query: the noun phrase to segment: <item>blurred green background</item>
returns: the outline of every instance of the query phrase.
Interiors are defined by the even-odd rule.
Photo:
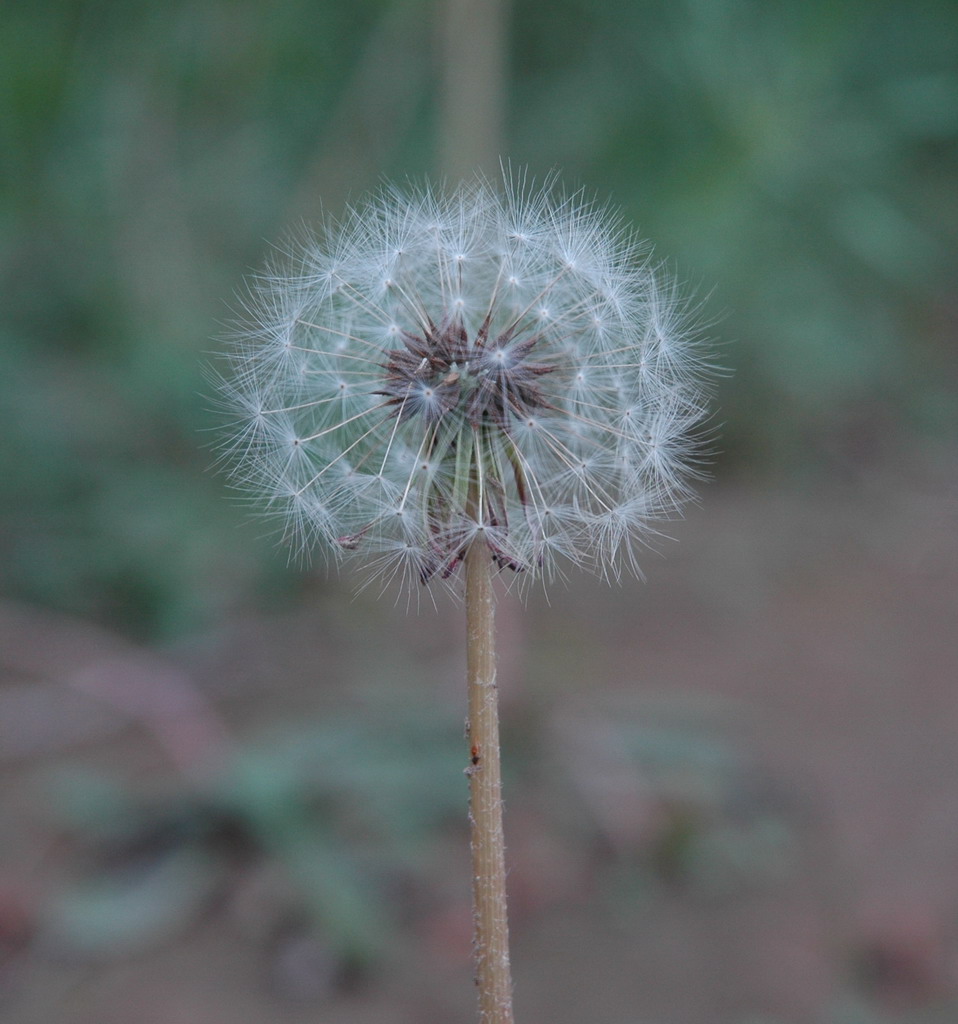
[[[388,179],[454,176],[506,160],[540,178],[553,170],[623,210],[696,299],[722,365],[715,477],[663,565],[650,554],[648,583],[611,591],[582,580],[499,614],[518,999],[545,1020],[680,1024],[929,1024],[954,1020],[958,1001],[958,706],[955,702],[958,480],[958,4],[859,0],[553,0],[169,0],[164,4],[8,0],[0,9],[0,556],[0,1003],[26,1024],[194,1024],[323,1021],[379,1024],[470,1018],[469,918],[461,743],[461,610],[444,606],[419,617],[296,568],[211,469],[218,420],[203,370],[218,350],[244,280],[286,236]]]
[[[245,277],[290,230],[388,178],[434,174],[450,167],[442,152],[471,132],[444,103],[449,69],[495,58],[442,31],[443,6],[414,0],[173,2],[163,5],[35,1],[6,3],[0,16],[0,214],[2,510],[0,569],[7,593],[106,619],[141,637],[167,639],[204,625],[258,587],[282,584],[284,554],[273,552],[224,495],[224,483],[209,473],[212,418],[201,369]],[[554,168],[620,206],[698,297],[732,375],[719,397],[723,479],[733,474],[816,474],[893,447],[905,436],[949,438],[957,428],[954,257],[958,228],[958,9],[953,3],[789,2],[520,2],[501,8],[500,89],[491,99],[503,157],[540,175]]]

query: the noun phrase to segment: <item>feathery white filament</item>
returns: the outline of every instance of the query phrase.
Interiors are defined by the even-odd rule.
[[[224,450],[236,482],[285,516],[288,532],[303,549],[319,544],[337,555],[353,551],[384,579],[446,579],[454,573],[468,544],[480,536],[499,566],[532,576],[551,573],[557,556],[616,577],[622,567],[637,571],[635,549],[655,519],[673,515],[690,495],[690,479],[697,475],[698,434],[706,413],[706,369],[675,288],[650,266],[647,249],[610,214],[578,195],[563,195],[552,180],[541,188],[507,177],[501,189],[481,179],[451,191],[385,189],[296,252],[293,272],[272,271],[257,281],[220,390],[238,420]]]

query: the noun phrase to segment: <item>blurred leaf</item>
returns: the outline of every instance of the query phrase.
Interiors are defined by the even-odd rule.
[[[411,697],[401,710],[395,700],[370,714],[342,713],[319,724],[298,729],[287,726],[243,750],[223,792],[226,803],[268,854],[282,862],[328,942],[346,957],[366,960],[378,954],[391,928],[384,893],[393,874],[417,869],[423,845],[437,823],[450,816],[462,817],[467,792],[461,775],[460,722],[453,724]]]
[[[57,826],[83,834],[94,842],[114,841],[130,835],[142,825],[143,815],[135,796],[112,775],[74,765],[68,770],[57,770],[41,777],[40,782],[42,793],[41,805],[51,814]]]
[[[211,857],[196,848],[180,847],[138,860],[104,874],[78,881],[48,902],[45,908],[40,937],[41,944],[58,953],[85,958],[107,958],[134,954],[173,937],[193,920],[214,893],[221,882],[220,868]]]

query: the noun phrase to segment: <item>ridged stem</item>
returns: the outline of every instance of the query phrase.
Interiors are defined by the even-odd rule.
[[[465,558],[466,586],[468,711],[467,732],[470,762],[466,770],[469,780],[474,925],[473,945],[480,1024],[513,1024],[512,991],[509,954],[499,740],[494,619],[493,563],[486,545],[479,540],[471,544]]]

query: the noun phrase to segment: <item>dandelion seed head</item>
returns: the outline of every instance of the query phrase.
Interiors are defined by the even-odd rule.
[[[219,390],[234,419],[222,449],[236,484],[282,517],[288,538],[300,553],[323,547],[332,558],[355,557],[386,584],[453,580],[470,544],[482,544],[498,567],[526,579],[562,573],[562,561],[587,566],[610,578],[638,569],[637,553],[659,517],[673,515],[689,498],[700,469],[702,427],[707,416],[708,370],[677,289],[649,261],[648,250],[610,213],[580,195],[563,194],[553,178],[540,187],[508,176],[501,187],[480,179],[452,190],[384,188],[294,253],[288,267],[273,268],[256,280]]]

